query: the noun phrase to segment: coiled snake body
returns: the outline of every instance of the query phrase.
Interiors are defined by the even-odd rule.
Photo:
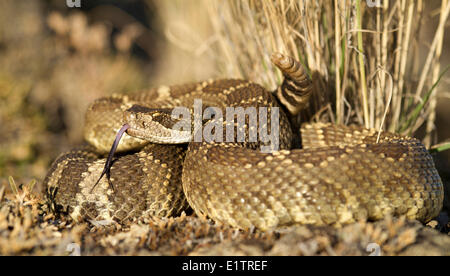
[[[380,219],[388,214],[405,215],[409,218],[427,221],[436,216],[442,207],[443,187],[431,157],[421,142],[416,139],[384,132],[377,143],[377,131],[355,126],[339,126],[328,124],[304,124],[300,130],[302,149],[291,149],[292,139],[297,133],[291,129],[289,117],[294,116],[305,106],[311,92],[311,84],[298,62],[287,56],[276,54],[271,59],[282,71],[285,77],[283,84],[272,94],[257,84],[242,80],[220,80],[154,89],[136,96],[114,96],[97,100],[91,105],[86,114],[85,137],[90,145],[61,155],[53,164],[45,180],[48,196],[53,205],[66,211],[77,221],[82,219],[128,221],[147,215],[172,216],[191,206],[197,214],[206,215],[216,221],[242,228],[258,227],[263,230],[296,223],[321,225],[350,223],[362,219]],[[270,110],[281,106],[279,120],[279,151],[264,153],[259,150],[264,142],[194,142],[184,145],[186,137],[177,141],[177,133],[171,130],[175,122],[166,115],[176,106],[192,107],[195,99],[202,99],[204,108],[214,106],[225,112],[225,107],[266,107]],[[117,131],[125,122],[131,126],[118,148],[122,153],[114,159],[110,172],[111,186],[105,178],[93,189],[105,165],[103,154],[109,150]],[[272,122],[270,115],[267,122],[266,130]],[[250,133],[247,121],[245,133]],[[225,126],[229,122],[220,122]],[[176,144],[160,144],[168,142]]]

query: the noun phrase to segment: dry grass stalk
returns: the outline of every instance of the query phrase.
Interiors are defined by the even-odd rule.
[[[430,111],[429,120],[427,121],[426,130],[427,135],[424,140],[425,144],[429,146],[437,141],[433,141],[431,136],[435,128],[434,122],[436,117],[436,113],[437,99],[436,94],[430,99]],[[432,83],[434,83],[438,80],[440,72],[440,65],[439,60],[442,54],[443,43],[444,39],[444,31],[442,30],[439,34],[439,40],[438,44],[436,48],[436,52],[435,57],[433,61],[434,62],[432,79]],[[448,5],[448,0],[443,0],[441,4],[440,26],[445,25],[446,19],[448,16],[448,9],[450,9],[450,5]],[[447,15],[444,14],[447,13]]]
[[[204,0],[203,5],[206,9],[212,26],[212,42],[208,45],[215,54],[213,59],[218,66],[221,76],[249,78],[272,89],[281,81],[281,74],[271,65],[269,57],[272,52],[279,51],[292,55],[303,63],[314,80],[316,92],[309,110],[303,114],[305,120],[328,121],[347,124],[356,123],[370,127],[411,134],[418,130],[422,125],[426,126],[425,142],[429,145],[433,142],[430,137],[434,131],[434,113],[437,91],[430,92],[430,102],[420,109],[418,118],[412,118],[415,109],[427,96],[440,75],[439,59],[443,49],[444,28],[450,8],[448,0],[441,0],[440,23],[437,29],[425,63],[418,58],[420,45],[419,35],[430,16],[424,12],[428,1],[416,0],[382,1],[382,7],[370,7],[367,1],[339,0],[332,1],[284,0],[232,0],[228,1],[214,0]]]

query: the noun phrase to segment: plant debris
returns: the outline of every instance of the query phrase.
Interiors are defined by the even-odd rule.
[[[322,226],[292,226],[265,232],[252,229],[246,231],[215,223],[209,219],[183,213],[180,217],[165,218],[149,217],[137,222],[125,225],[121,225],[113,221],[92,221],[76,224],[62,214],[52,214],[48,208],[45,197],[29,189],[32,184],[16,186],[15,192],[9,191],[0,198],[0,255],[187,255],[195,256],[202,255],[368,255],[372,254],[391,255],[450,255],[450,237],[448,233],[450,226],[448,218],[444,225],[438,221],[431,222],[426,226],[414,221],[407,221],[403,218],[389,218],[376,222],[361,222],[337,228]],[[0,194],[4,191],[4,187],[0,187]]]

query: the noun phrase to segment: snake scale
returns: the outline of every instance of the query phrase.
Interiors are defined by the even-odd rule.
[[[209,217],[215,221],[244,229],[255,227],[265,230],[279,226],[295,224],[338,225],[362,220],[376,220],[388,215],[400,215],[426,222],[438,214],[443,204],[443,186],[432,159],[422,143],[417,139],[386,132],[381,133],[379,140],[377,131],[356,126],[345,126],[319,123],[305,124],[299,129],[293,129],[290,122],[307,104],[313,86],[299,63],[289,56],[274,54],[271,61],[283,72],[284,82],[272,93],[251,81],[228,79],[173,86],[163,86],[133,96],[117,95],[97,100],[87,110],[84,135],[89,144],[61,155],[53,164],[44,181],[49,199],[54,208],[67,212],[75,221],[88,220],[114,220],[120,222],[132,221],[145,216],[176,216],[190,206],[197,214]],[[224,111],[226,107],[265,107],[270,110],[279,107],[279,150],[270,152],[259,151],[264,142],[241,141],[232,143],[204,141],[199,142],[177,141],[177,134],[170,130],[176,121],[166,116],[170,110],[178,106],[192,107],[195,99],[202,99],[204,107],[215,106]],[[105,177],[94,187],[105,165],[105,156],[114,140],[116,133],[126,122],[130,127],[120,143],[110,171],[110,183]],[[297,132],[301,135],[301,148],[292,148],[293,139]],[[248,117],[244,123],[245,133],[249,134]],[[270,117],[265,128],[272,122]]]

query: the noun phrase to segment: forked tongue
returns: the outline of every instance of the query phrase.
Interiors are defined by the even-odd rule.
[[[111,170],[113,158],[116,151],[119,143],[123,135],[130,127],[128,124],[124,124],[118,132],[117,131],[116,137],[112,145],[111,149],[109,153],[103,170],[102,173],[97,181],[93,187],[92,186],[91,193],[106,173],[106,175],[109,184],[114,192],[114,188],[110,179],[110,168]]]

